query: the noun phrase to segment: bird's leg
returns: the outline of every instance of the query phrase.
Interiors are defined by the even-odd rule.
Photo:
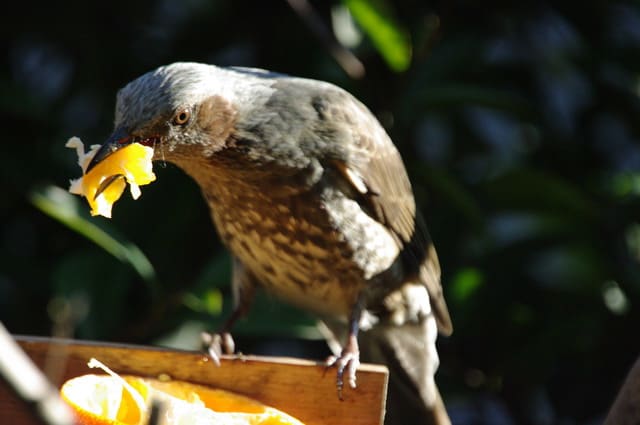
[[[222,354],[233,354],[235,351],[235,343],[231,335],[230,331],[237,320],[246,315],[248,308],[244,308],[240,305],[235,308],[231,315],[218,330],[216,333],[204,332],[202,334],[202,342],[207,352],[216,365],[220,366],[220,359]]]
[[[232,313],[218,330],[216,333],[203,332],[202,337],[203,345],[213,361],[219,366],[220,360],[222,354],[233,354],[235,351],[235,344],[231,335],[230,331],[237,320],[245,316],[248,312],[251,306],[255,293],[256,284],[255,279],[239,261],[234,257],[233,266],[232,285],[233,293],[236,305]]]
[[[326,361],[326,366],[336,366],[337,370],[337,378],[336,383],[339,400],[343,400],[342,393],[344,385],[344,380],[345,372],[350,388],[356,388],[356,373],[357,369],[360,364],[358,339],[359,325],[363,309],[363,301],[360,296],[352,311],[349,323],[349,331],[347,339],[340,356],[330,356]]]

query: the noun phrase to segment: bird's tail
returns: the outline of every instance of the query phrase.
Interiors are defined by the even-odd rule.
[[[437,328],[433,315],[418,323],[406,323],[402,325],[376,325],[370,330],[360,333],[360,348],[362,361],[385,364],[390,372],[385,425],[409,424],[432,425],[451,425],[450,420],[434,379],[439,362],[435,344]]]
[[[434,386],[434,394],[435,398],[428,406],[423,400],[412,397],[404,397],[404,391],[398,389],[398,383],[394,383],[394,378],[391,374],[390,379],[385,420],[385,425],[409,425],[413,424],[418,425],[452,425],[437,386]]]
[[[359,332],[359,341],[360,357],[363,362],[385,364],[390,371],[385,420],[385,425],[450,425],[451,423],[440,394],[434,380],[434,375],[439,363],[435,342],[437,335],[437,327],[433,315],[418,323],[406,323],[402,325],[388,324],[376,324],[372,329]],[[332,350],[339,352],[339,346],[331,343],[331,339],[343,342],[346,335],[346,325],[324,320],[331,334],[329,340]]]

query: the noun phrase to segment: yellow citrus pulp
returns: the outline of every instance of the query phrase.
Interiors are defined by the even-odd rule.
[[[244,396],[222,390],[181,381],[164,381],[133,376],[119,376],[108,370],[112,375],[84,375],[65,382],[61,389],[62,398],[74,409],[79,425],[142,425],[148,423],[151,401],[158,401],[160,408],[160,425],[303,425],[303,423],[281,411]]]
[[[128,182],[132,196],[135,200],[142,194],[139,186],[148,184],[155,180],[155,175],[152,170],[153,148],[136,143],[125,146],[112,153],[87,172],[87,168],[91,160],[99,149],[101,145],[92,145],[89,151],[85,153],[82,141],[78,137],[73,137],[67,142],[66,147],[75,149],[78,156],[78,163],[83,171],[83,176],[70,182],[69,192],[80,195],[86,198],[91,208],[91,215],[100,215],[110,218],[113,205],[121,196]]]

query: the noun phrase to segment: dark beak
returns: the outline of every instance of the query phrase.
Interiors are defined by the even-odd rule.
[[[88,166],[86,170],[87,173],[95,166],[117,150],[131,144],[135,139],[122,128],[117,128],[95,154]]]

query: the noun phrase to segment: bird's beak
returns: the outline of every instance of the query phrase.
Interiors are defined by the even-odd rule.
[[[96,165],[105,159],[114,152],[132,143],[134,139],[129,133],[122,128],[117,128],[95,154],[87,167],[86,172],[87,173]]]

